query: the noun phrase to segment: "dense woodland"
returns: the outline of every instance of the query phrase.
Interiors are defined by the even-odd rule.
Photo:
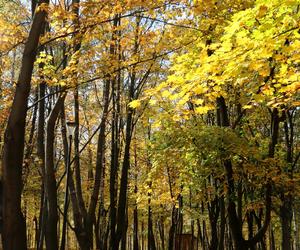
[[[0,80],[1,236],[4,250],[44,249],[49,250],[81,249],[122,250],[182,250],[265,249],[300,250],[300,12],[300,0],[49,0],[0,0]]]

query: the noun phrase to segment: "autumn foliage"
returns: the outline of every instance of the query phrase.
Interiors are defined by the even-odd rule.
[[[238,249],[300,249],[300,139],[299,135],[300,85],[300,0],[249,0],[245,1],[185,0],[113,0],[72,0],[64,1],[30,0],[0,0],[0,133],[1,179],[3,188],[1,217],[3,249],[7,250],[38,249],[56,250],[73,249],[165,249]],[[71,137],[68,131],[71,122],[75,127]]]

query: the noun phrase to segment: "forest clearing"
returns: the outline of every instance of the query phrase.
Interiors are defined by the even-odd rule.
[[[268,250],[300,250],[300,0],[4,0],[0,0],[0,229],[3,250],[76,250]]]

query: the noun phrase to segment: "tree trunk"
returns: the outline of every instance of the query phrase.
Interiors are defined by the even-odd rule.
[[[226,220],[225,209],[225,203],[224,198],[223,196],[219,198],[220,208],[220,229],[219,240],[219,244],[218,249],[220,250],[224,249],[224,245],[225,229]]]
[[[156,246],[155,241],[153,230],[152,213],[151,205],[150,204],[151,200],[149,197],[148,202],[148,250],[156,250]]]
[[[134,213],[134,221],[133,238],[133,250],[139,250],[138,233],[138,213],[137,204],[135,204]],[[137,186],[135,186],[135,193],[137,193]]]
[[[120,83],[120,71],[119,76],[118,82],[116,77],[113,77],[110,81],[112,100],[112,110],[111,133],[111,153],[110,176],[110,182],[109,180],[110,185],[109,189],[110,195],[110,241],[109,248],[112,250],[118,249],[119,243],[117,239],[116,224],[117,226],[117,177],[119,165],[119,139],[120,141],[119,134],[119,119],[120,95],[119,87]],[[116,30],[112,35],[112,44],[110,47],[110,55],[112,56],[116,55],[116,42],[117,38],[116,37]],[[114,18],[113,26],[116,27],[119,25],[119,19],[117,14]]]
[[[291,226],[293,214],[291,213],[293,212],[292,207],[292,197],[289,195],[283,195],[285,196],[280,199],[283,201],[283,205],[280,208],[281,229],[282,230],[281,235],[282,233],[282,249],[287,250],[291,250],[292,248],[292,236],[291,238],[292,224]]]
[[[208,204],[208,208],[209,218],[211,229],[211,237],[210,246],[210,250],[217,250],[218,248],[218,231],[217,224],[220,210],[219,203],[219,199],[217,196],[214,200],[209,203]]]
[[[286,250],[292,249],[292,230],[293,208],[293,202],[292,191],[290,187],[283,187],[284,190],[281,193],[281,200],[282,204],[280,207],[280,216],[282,232],[282,249],[288,249]],[[286,171],[290,179],[293,179],[293,160],[294,136],[294,132],[293,115],[288,111],[283,112],[283,118],[285,118],[284,125],[284,129],[286,149],[286,163],[287,161]]]
[[[272,187],[269,179],[266,186],[265,204],[266,208],[264,224],[252,238],[246,241],[243,237],[242,230],[242,222],[239,218],[235,202],[236,198],[235,189],[235,185],[233,176],[234,174],[231,159],[225,159],[224,162],[225,174],[228,187],[228,194],[227,192],[228,200],[227,210],[229,221],[229,225],[232,235],[235,247],[238,250],[247,249],[253,246],[258,242],[262,240],[265,234],[271,219],[271,195]],[[217,98],[217,120],[218,126],[225,127],[229,127],[229,123],[227,107],[225,101],[225,100],[222,96]],[[278,110],[274,109],[272,113],[272,132],[271,141],[269,147],[269,157],[274,158],[275,148],[278,138],[279,121],[278,114]]]
[[[46,250],[58,250],[58,238],[57,225],[58,221],[57,202],[57,197],[56,182],[55,173],[54,154],[54,150],[55,128],[56,122],[62,107],[65,99],[66,93],[62,93],[58,98],[49,116],[46,127],[46,148],[45,152],[46,156],[45,165],[45,190],[47,201],[47,220],[45,237],[46,239]]]
[[[41,250],[43,246],[44,234],[45,230],[46,220],[45,216],[46,206],[44,189],[45,167],[45,150],[44,139],[45,110],[45,102],[44,98],[46,89],[46,87],[45,83],[41,83],[39,86],[39,94],[38,99],[40,100],[38,106],[38,115],[37,138],[37,154],[39,161],[39,169],[40,167],[42,177],[40,207],[39,219],[38,238],[38,245],[36,249]]]
[[[27,103],[30,91],[31,83],[31,79],[39,38],[44,26],[46,11],[39,11],[34,16],[31,28],[24,49],[20,72],[11,110],[5,132],[3,159],[2,165],[3,173],[3,189],[4,193],[3,198],[3,236],[2,234],[3,248],[6,250],[20,250],[27,249],[26,236],[26,224],[21,209],[22,177],[22,170],[24,150],[24,143],[27,109]],[[48,4],[49,0],[43,0],[39,2]]]

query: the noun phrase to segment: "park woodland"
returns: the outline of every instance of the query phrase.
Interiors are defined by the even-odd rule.
[[[0,0],[0,249],[7,250],[300,250],[300,0]]]

